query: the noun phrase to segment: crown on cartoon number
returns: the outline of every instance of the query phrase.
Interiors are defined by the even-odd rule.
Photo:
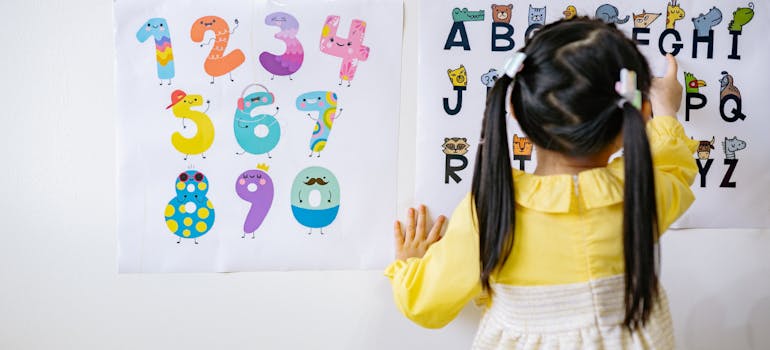
[[[267,164],[263,163],[259,163],[257,166],[257,169],[262,170],[266,172],[269,170],[269,166]]]

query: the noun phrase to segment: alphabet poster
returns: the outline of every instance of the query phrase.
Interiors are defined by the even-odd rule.
[[[678,118],[689,134],[701,143],[693,158],[700,170],[693,186],[696,200],[692,207],[674,226],[681,228],[737,228],[770,227],[770,136],[770,119],[767,106],[770,71],[770,10],[766,2],[747,0],[714,1],[700,0],[611,1],[463,1],[421,0],[419,36],[419,79],[416,201],[427,204],[435,212],[448,214],[470,189],[477,142],[479,137],[487,90],[497,78],[506,59],[524,45],[524,41],[547,23],[576,16],[588,16],[614,23],[637,43],[650,62],[653,72],[660,77],[665,71],[664,53],[673,53],[679,62],[679,78],[686,91]],[[535,171],[537,150],[513,120],[509,117],[509,136],[512,166],[528,172]]]
[[[124,272],[191,272],[302,269],[335,269],[382,268],[391,258],[391,227],[396,208],[398,117],[400,109],[400,74],[403,2],[394,0],[273,1],[243,0],[226,1],[200,0],[118,0],[114,2],[116,59],[119,271]]]

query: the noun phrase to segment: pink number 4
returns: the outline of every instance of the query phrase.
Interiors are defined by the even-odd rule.
[[[366,29],[366,22],[358,19],[353,20],[350,27],[348,38],[338,37],[337,32],[340,20],[339,16],[332,15],[327,17],[322,32],[320,42],[320,51],[329,55],[342,58],[342,62],[339,75],[341,80],[339,85],[342,85],[342,81],[348,81],[348,87],[355,75],[359,61],[367,61],[371,49],[363,44]]]

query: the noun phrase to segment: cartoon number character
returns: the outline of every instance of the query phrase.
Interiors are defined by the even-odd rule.
[[[491,6],[493,18],[493,22],[510,23],[513,5],[512,4],[504,5],[500,5],[492,4]]]
[[[632,14],[634,21],[634,28],[647,28],[656,20],[663,14],[661,13],[648,13],[644,9],[643,12],[639,14]]]
[[[260,84],[249,84],[243,91],[238,101],[234,119],[234,131],[237,142],[244,151],[236,154],[241,155],[246,152],[257,155],[263,154],[267,154],[268,158],[272,158],[269,152],[275,148],[279,141],[281,136],[281,128],[279,123],[276,118],[280,107],[276,107],[276,111],[274,115],[264,114],[260,114],[253,116],[250,114],[258,107],[269,105],[274,103],[275,99],[274,95],[264,86]],[[265,90],[251,93],[251,94],[244,96],[247,90],[252,87],[259,87]]]
[[[286,51],[281,55],[277,55],[267,52],[262,52],[259,57],[259,61],[264,68],[273,75],[271,81],[276,76],[289,76],[290,81],[292,79],[291,75],[297,72],[303,64],[304,56],[303,46],[296,37],[299,27],[299,23],[295,17],[285,12],[276,12],[268,15],[265,19],[265,24],[271,26],[276,26],[281,29],[274,37],[284,42],[286,46]]]
[[[746,8],[739,8],[733,12],[733,19],[729,22],[728,28],[730,31],[741,32],[744,25],[748,24],[753,18],[754,14],[754,3],[750,2]]]
[[[467,73],[465,67],[461,64],[460,67],[454,70],[450,69],[447,70],[447,73],[451,82],[453,86],[458,87],[466,87],[468,79],[467,78]]]
[[[725,137],[725,140],[721,143],[725,153],[725,159],[736,159],[735,152],[746,148],[747,144],[745,141],[741,140],[736,137],[729,139]]]
[[[272,179],[267,173],[269,167],[265,164],[259,164],[256,170],[248,170],[242,173],[238,178],[235,185],[235,189],[238,197],[252,204],[245,219],[243,229],[244,233],[242,237],[243,239],[247,233],[252,233],[252,239],[255,238],[255,231],[261,226],[271,207],[274,196],[274,185]]]
[[[331,224],[336,218],[339,211],[340,201],[340,187],[337,179],[332,172],[325,168],[316,166],[303,169],[296,177],[293,183],[291,191],[291,202],[292,212],[295,218],[300,224],[309,228],[308,234],[312,234],[312,228],[319,228],[321,234],[324,234],[323,229]]]
[[[675,22],[683,19],[686,13],[680,6],[677,0],[671,0],[667,5],[666,29],[675,29]]]
[[[161,80],[160,85],[163,85],[163,80],[168,80],[168,85],[171,85],[171,79],[175,77],[174,61],[169,30],[167,22],[164,18],[151,18],[137,31],[136,36],[139,42],[145,42],[150,36],[154,36],[155,46],[155,53],[157,64],[157,76]]]
[[[175,185],[176,192],[176,196],[169,201],[165,209],[165,218],[167,227],[171,232],[179,237],[178,243],[180,243],[182,238],[194,239],[195,244],[198,244],[197,238],[202,236],[209,232],[213,226],[215,219],[215,212],[213,204],[206,196],[209,186],[208,180],[204,174],[195,170],[189,170],[182,173],[177,177]]]
[[[312,134],[309,145],[311,152],[308,157],[312,157],[314,153],[317,153],[317,157],[320,157],[320,152],[323,151],[328,141],[329,137],[334,121],[340,118],[343,109],[341,107],[337,115],[337,97],[336,93],[329,91],[315,91],[302,94],[296,99],[296,106],[299,111],[319,112],[318,118],[313,118],[311,113],[306,113],[308,117],[315,121],[315,125]]]
[[[204,65],[205,72],[212,77],[211,84],[214,84],[214,78],[228,73],[230,80],[233,81],[231,72],[245,61],[245,56],[240,49],[236,49],[226,55],[225,52],[229,41],[229,37],[235,30],[238,26],[238,19],[234,21],[236,25],[231,33],[229,26],[225,20],[216,16],[206,16],[198,19],[194,22],[191,28],[191,39],[196,43],[203,42],[205,33],[211,30],[214,34],[214,38],[209,39],[206,43],[202,43],[201,46],[207,45],[213,40],[214,42]]]
[[[709,31],[714,27],[719,24],[722,20],[722,14],[720,10],[713,6],[706,14],[701,14],[697,17],[692,19],[698,37],[705,37],[709,35]]]
[[[197,130],[196,134],[191,138],[187,138],[178,132],[173,133],[171,139],[172,144],[177,150],[185,155],[185,161],[191,155],[201,154],[204,159],[207,157],[203,154],[212,146],[214,139],[214,126],[210,119],[205,113],[208,109],[209,105],[209,101],[205,101],[207,105],[205,112],[191,110],[191,107],[203,105],[204,100],[201,95],[187,95],[183,90],[175,90],[171,96],[171,104],[166,107],[166,109],[171,108],[174,116],[183,120],[183,127],[185,119],[190,119],[196,124]]]
[[[715,136],[714,138],[713,136],[711,141],[704,140],[700,140],[698,145],[697,152],[698,159],[704,160],[708,160],[710,158],[710,154],[711,150],[715,149],[714,145],[715,141]]]
[[[320,43],[320,52],[337,57],[342,58],[342,62],[339,74],[341,86],[343,81],[347,81],[349,87],[356,73],[359,63],[368,59],[370,52],[370,48],[363,45],[364,38],[366,30],[366,22],[358,19],[353,19],[349,31],[348,38],[336,36],[340,21],[340,17],[332,15],[327,17],[321,34]]]

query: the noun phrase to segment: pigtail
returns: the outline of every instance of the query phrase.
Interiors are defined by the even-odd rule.
[[[496,266],[504,264],[513,246],[515,214],[512,170],[508,146],[506,126],[506,99],[508,88],[513,80],[508,75],[502,75],[488,94],[482,127],[481,138],[477,151],[471,191],[478,219],[481,267],[481,282],[484,290],[490,291],[490,277]]]
[[[658,231],[652,159],[645,129],[645,123],[639,110],[628,102],[624,102],[623,109],[624,169],[625,176],[623,229],[624,233],[625,280],[625,316],[624,325],[631,331],[636,330],[645,325],[656,301],[658,289],[657,266],[654,246]]]

